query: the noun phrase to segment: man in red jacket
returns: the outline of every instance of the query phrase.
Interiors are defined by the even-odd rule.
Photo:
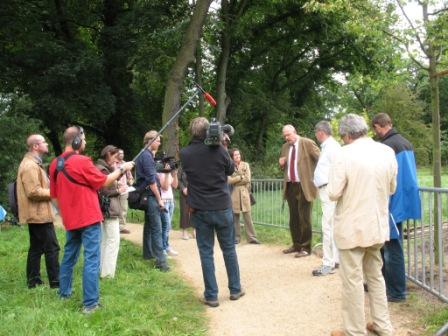
[[[50,196],[57,201],[66,232],[66,240],[63,257],[60,267],[60,286],[59,295],[63,298],[71,297],[72,291],[72,279],[73,269],[79,256],[81,245],[84,249],[83,288],[83,313],[89,313],[95,311],[99,306],[99,280],[100,248],[100,223],[103,219],[98,199],[97,191],[103,186],[107,186],[119,178],[126,171],[130,170],[133,166],[132,162],[125,163],[111,174],[105,175],[97,169],[90,158],[80,154],[84,151],[86,144],[84,130],[78,126],[73,126],[66,129],[64,133],[65,152],[59,157],[54,159],[50,166]]]

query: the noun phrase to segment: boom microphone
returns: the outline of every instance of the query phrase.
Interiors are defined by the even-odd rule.
[[[193,82],[198,89],[202,92],[204,99],[208,101],[211,106],[216,107],[217,103],[215,99],[211,96],[211,94],[207,92],[197,83],[193,81]]]

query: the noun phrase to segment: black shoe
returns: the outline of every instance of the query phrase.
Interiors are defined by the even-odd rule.
[[[159,265],[155,267],[160,270],[162,272],[168,272],[170,271],[170,267],[167,265]]]
[[[50,288],[55,289],[59,288],[59,282],[51,282],[50,284]]]
[[[242,289],[239,293],[233,294],[230,295],[230,300],[234,301],[239,299],[246,294],[245,293]]]
[[[406,300],[406,298],[401,298],[387,297],[387,301],[390,302],[396,303],[405,302]]]
[[[219,301],[217,300],[211,300],[203,299],[203,303],[206,305],[210,306],[210,307],[214,308],[219,306]]]
[[[235,245],[240,243],[240,240],[235,240],[234,243]]]
[[[261,244],[260,241],[255,238],[253,238],[248,242],[251,244]]]
[[[363,283],[364,292],[368,292],[368,287],[367,283]]]
[[[29,289],[36,288],[34,287],[42,285],[45,283],[41,280],[39,279],[35,279],[31,282],[28,282],[28,285],[27,285]]]

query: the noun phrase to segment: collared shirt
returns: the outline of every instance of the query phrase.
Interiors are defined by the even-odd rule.
[[[314,172],[314,178],[313,182],[317,188],[324,186],[328,183],[330,168],[331,164],[334,160],[340,150],[341,145],[331,136],[325,140],[321,145],[321,151],[319,159],[316,168]]]
[[[291,180],[290,171],[291,157],[293,146],[291,145],[289,146],[288,161],[287,165],[288,171],[287,169],[288,175],[288,181],[291,182],[300,182],[298,171],[298,167],[297,163],[299,159],[299,140],[298,138],[294,144],[295,148],[295,166],[294,164],[295,180],[293,181]]]

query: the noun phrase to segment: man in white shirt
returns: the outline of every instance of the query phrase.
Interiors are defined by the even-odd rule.
[[[335,265],[339,264],[338,252],[333,239],[333,225],[336,202],[330,200],[328,194],[327,187],[331,163],[332,163],[340,150],[341,146],[332,136],[332,131],[330,123],[324,120],[316,124],[315,129],[315,137],[321,145],[321,153],[314,174],[314,178],[313,182],[318,189],[322,210],[322,240],[323,250],[322,265],[312,271],[313,276],[322,276],[334,273]]]
[[[342,313],[344,330],[336,330],[331,333],[332,336],[347,336],[366,335],[366,328],[371,332],[384,336],[393,336],[393,329],[388,312],[385,283],[381,270],[382,262],[380,250],[385,241],[389,240],[389,218],[388,205],[390,195],[394,193],[396,188],[397,164],[394,151],[390,147],[376,142],[367,136],[368,127],[364,119],[360,116],[353,114],[348,114],[341,119],[339,125],[339,133],[346,146],[342,147],[340,153],[331,165],[327,189],[331,200],[337,201],[334,219],[334,239],[339,251],[340,265],[340,274],[342,282]],[[365,320],[365,296],[363,286],[363,274],[367,282],[370,310],[372,321],[366,325]]]

